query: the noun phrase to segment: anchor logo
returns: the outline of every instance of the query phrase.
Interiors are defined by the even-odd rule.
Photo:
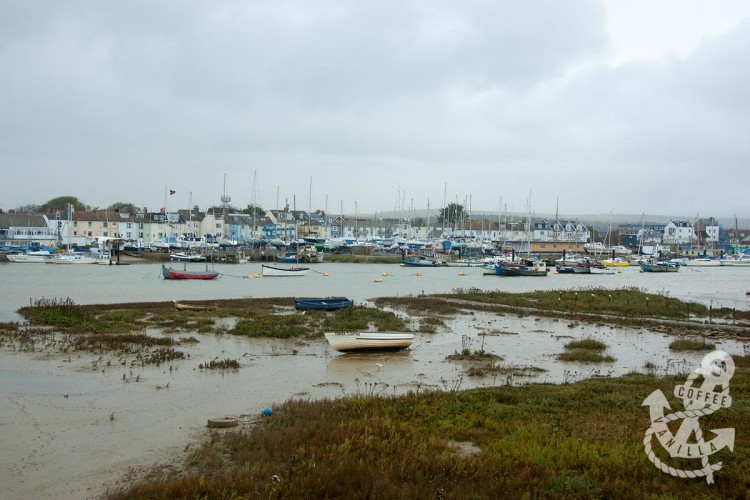
[[[713,473],[721,468],[722,462],[710,464],[710,456],[726,447],[733,452],[735,432],[733,428],[714,429],[710,431],[715,437],[705,442],[699,419],[731,405],[732,399],[729,393],[729,383],[735,368],[733,360],[726,352],[714,351],[703,358],[700,367],[690,374],[684,385],[675,386],[674,395],[683,401],[685,411],[670,413],[664,416],[664,409],[672,409],[662,392],[657,390],[650,394],[641,405],[649,407],[651,424],[643,440],[645,451],[650,461],[662,471],[677,477],[688,478],[705,477],[709,484],[713,483]],[[701,468],[693,470],[682,470],[671,467],[661,461],[654,453],[651,446],[653,436],[657,439],[664,449],[674,458],[701,459]],[[676,433],[672,434],[667,424],[680,418],[682,422]],[[693,387],[693,382],[700,377],[704,380],[699,388]],[[689,440],[693,435],[695,440]]]

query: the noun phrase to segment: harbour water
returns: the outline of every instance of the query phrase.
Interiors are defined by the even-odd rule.
[[[667,349],[672,337],[638,328],[615,328],[542,318],[473,314],[447,319],[447,330],[436,334],[417,334],[412,350],[398,353],[357,355],[334,353],[323,340],[295,342],[190,333],[201,342],[182,348],[191,358],[159,367],[149,366],[131,370],[118,364],[114,355],[95,365],[98,354],[66,358],[44,352],[18,354],[5,345],[0,350],[0,390],[4,402],[0,410],[0,489],[10,498],[90,498],[153,463],[176,463],[191,440],[205,431],[206,419],[223,416],[257,416],[263,408],[293,398],[329,398],[366,393],[398,394],[429,389],[447,390],[538,381],[559,383],[594,376],[620,375],[652,364],[661,373],[683,372],[697,366],[703,354],[678,355]],[[79,304],[252,297],[344,295],[361,303],[374,296],[404,296],[472,288],[515,291],[601,287],[612,288],[632,287],[716,306],[750,310],[750,268],[681,269],[678,273],[648,274],[631,267],[609,276],[551,275],[545,278],[501,278],[483,275],[479,268],[414,269],[391,265],[326,263],[312,266],[312,271],[302,278],[256,278],[260,264],[216,265],[223,278],[210,282],[164,281],[159,265],[99,266],[56,266],[25,264],[0,264],[0,321],[20,321],[15,310],[39,298],[70,298]],[[520,368],[502,376],[468,377],[463,363],[446,361],[446,356],[461,349],[464,336],[470,337],[473,346],[503,357],[503,364]],[[562,363],[554,359],[571,339],[592,336],[606,343],[615,362],[598,364]],[[240,370],[221,373],[201,371],[197,365],[218,357],[241,360]],[[741,340],[724,340],[717,346],[731,354],[742,354],[748,347]],[[524,366],[542,368],[532,377],[524,373]],[[112,368],[101,368],[112,357]]]

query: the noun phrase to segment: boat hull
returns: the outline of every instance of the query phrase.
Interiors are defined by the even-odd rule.
[[[21,263],[44,263],[49,262],[53,258],[51,254],[43,255],[14,254],[9,254],[5,256],[10,262]]]
[[[264,264],[262,267],[262,277],[285,277],[302,276],[306,274],[310,269],[306,267],[278,268],[280,267],[269,266]]]
[[[305,298],[301,299],[295,299],[295,309],[300,310],[315,310],[332,311],[352,307],[354,303],[353,300],[346,298]]]
[[[83,264],[96,264],[99,260],[96,258],[83,255],[73,254],[68,254],[66,255],[59,255],[52,258],[47,261],[47,263],[60,264],[76,265]]]
[[[181,271],[166,267],[167,266],[162,265],[163,275],[164,279],[177,280],[211,280],[218,277],[220,273],[213,271]]]
[[[675,265],[661,264],[657,264],[641,263],[641,270],[645,272],[679,272],[679,266]]]
[[[413,334],[409,333],[362,332],[349,332],[345,333],[325,333],[324,335],[332,348],[340,352],[384,351],[402,350],[410,347],[413,342]]]

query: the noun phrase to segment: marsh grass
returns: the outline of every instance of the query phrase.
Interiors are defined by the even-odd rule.
[[[563,346],[567,349],[577,349],[600,350],[605,350],[608,346],[602,342],[598,340],[589,337],[583,339],[572,341]]]
[[[591,363],[612,362],[617,360],[610,355],[601,352],[607,349],[607,345],[600,341],[590,337],[569,342],[564,346],[566,350],[555,358],[561,361]]]
[[[406,330],[406,322],[397,316],[393,312],[362,306],[356,306],[336,311],[333,314],[327,314],[320,323],[324,331],[341,331],[368,330],[371,326],[378,331],[389,331],[393,330],[402,331]]]
[[[199,365],[199,369],[204,370],[236,370],[240,368],[240,364],[238,360],[230,359],[229,358],[222,360],[212,360],[206,363],[202,363]]]
[[[421,333],[436,333],[439,328],[446,328],[446,323],[442,320],[438,318],[430,317],[419,318],[419,322],[418,331]]]
[[[681,320],[708,320],[712,318],[724,318],[738,320],[750,320],[750,311],[737,311],[729,308],[713,309],[698,303],[681,301],[666,294],[653,294],[637,288],[630,287],[619,289],[583,288],[576,290],[557,290],[516,293],[497,291],[486,291],[475,289],[455,289],[452,294],[442,294],[438,297],[465,300],[490,305],[498,305],[534,309],[538,315],[544,311],[618,316],[626,320],[630,318],[647,318]]]
[[[445,300],[442,296],[423,296],[394,297],[378,297],[373,300],[374,304],[380,307],[390,307],[405,310],[410,313],[416,315],[422,315],[426,314],[435,315],[454,315],[458,313],[462,310],[462,306],[458,304]]]
[[[308,331],[308,319],[299,315],[283,315],[281,316],[264,316],[253,319],[243,319],[238,321],[233,329],[228,332],[231,334],[252,337],[261,337],[288,338],[302,336]]]
[[[683,338],[681,339],[676,339],[669,344],[669,349],[676,351],[712,351],[716,348],[715,344],[703,338],[698,339]]]
[[[548,370],[539,367],[531,366],[507,364],[501,364],[492,362],[470,367],[467,371],[467,376],[482,377],[492,375],[498,375],[516,377],[536,377]]]
[[[293,298],[236,299],[210,301],[215,310],[175,310],[173,302],[116,304],[108,305],[77,305],[70,299],[49,299],[43,298],[36,301],[32,306],[22,308],[18,311],[31,325],[52,326],[67,333],[85,336],[93,334],[104,335],[125,334],[147,328],[159,329],[167,333],[193,332],[210,333],[224,333],[222,327],[216,326],[216,318],[237,318],[236,324],[227,333],[243,336],[285,338],[322,336],[322,331],[337,331],[374,329],[380,331],[395,330],[404,331],[407,323],[392,312],[362,306],[331,312],[309,311],[305,314],[295,311]],[[191,304],[203,305],[205,301],[191,301]],[[92,339],[83,343],[102,343]]]
[[[652,391],[659,389],[672,401],[673,386],[684,383],[685,376],[660,379],[639,374],[560,385],[542,384],[445,392],[433,391],[394,397],[354,397],[326,401],[293,400],[273,407],[273,416],[259,420],[252,429],[207,434],[204,442],[188,455],[184,471],[159,473],[154,479],[109,492],[109,499],[144,498],[526,498],[704,498],[747,498],[750,455],[746,451],[750,443],[750,404],[737,404],[750,398],[748,359],[737,357],[731,391],[736,404],[700,419],[702,428],[734,428],[737,436],[734,452],[724,449],[711,456],[711,463],[723,462],[722,468],[715,473],[715,484],[707,486],[704,479],[682,479],[665,474],[651,464],[644,453],[642,439],[650,424],[649,411],[641,403]],[[696,468],[695,460],[672,460],[654,439],[654,451],[669,465],[683,469]],[[461,454],[451,443],[472,443],[476,454]]]
[[[566,351],[557,355],[557,359],[561,361],[590,363],[613,362],[617,360],[610,355],[604,354],[597,350],[579,349],[568,351]]]

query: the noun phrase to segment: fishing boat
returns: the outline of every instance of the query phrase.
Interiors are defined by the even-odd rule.
[[[178,270],[161,265],[164,279],[179,280],[185,280],[189,279],[196,280],[211,280],[218,277],[219,273],[215,271],[198,271]]]
[[[626,267],[630,266],[630,261],[626,259],[619,257],[613,257],[615,258],[605,259],[600,262],[607,267]]]
[[[288,252],[283,255],[276,255],[276,263],[299,263],[299,258],[296,252]]]
[[[206,260],[205,256],[197,253],[175,252],[177,253],[170,254],[170,260],[174,262],[205,262]]]
[[[589,274],[615,274],[616,272],[617,271],[613,268],[604,266],[593,266],[589,267]]]
[[[328,298],[303,298],[295,299],[295,309],[300,310],[320,310],[329,311],[352,307],[354,303],[354,301],[345,297],[330,297]]]
[[[559,274],[570,274],[574,273],[572,266],[560,265],[556,265],[555,267],[555,271]]]
[[[538,277],[543,276],[547,276],[548,270],[545,261],[535,261],[524,259],[516,263],[499,263],[495,265],[495,274],[498,276],[534,276]]]
[[[680,267],[680,266],[676,264],[663,261],[645,261],[640,263],[641,271],[648,272],[678,272]]]
[[[401,350],[409,347],[413,342],[413,333],[387,332],[333,332],[324,334],[331,347],[340,352]]]
[[[433,257],[428,257],[423,255],[415,254],[410,254],[401,260],[401,266],[410,267],[438,267],[447,266],[446,262]]]
[[[309,271],[309,267],[294,267],[286,268],[271,266],[262,263],[262,277],[284,277],[303,276]]]
[[[601,271],[608,268],[601,263],[597,260],[586,257],[579,259],[571,266],[575,274],[612,274]],[[596,269],[597,270],[592,273],[592,269]]]

